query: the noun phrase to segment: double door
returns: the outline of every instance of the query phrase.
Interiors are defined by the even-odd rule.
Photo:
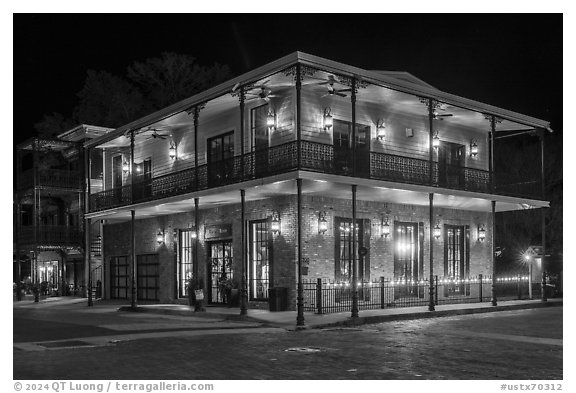
[[[401,222],[397,221],[394,224],[394,279],[400,281],[400,283],[394,293],[395,298],[404,297],[424,297],[425,287],[417,284],[423,277],[423,227],[422,223]]]
[[[460,188],[465,186],[464,165],[464,156],[465,148],[463,145],[441,141],[438,154],[438,181],[440,186],[452,188]]]

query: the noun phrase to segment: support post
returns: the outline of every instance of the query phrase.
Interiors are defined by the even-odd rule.
[[[301,170],[302,156],[302,152],[301,139],[302,141],[301,132],[301,89],[302,83],[301,78],[301,66],[299,62],[296,66],[296,128],[297,150],[297,166],[298,170]]]
[[[199,261],[198,257],[199,245],[199,199],[197,196],[194,200],[194,229],[196,233],[196,236],[194,240],[193,248],[194,256],[193,269],[194,285],[188,290],[200,290],[204,291],[203,280],[200,280],[199,273]],[[201,312],[205,311],[204,303],[204,299],[198,300],[194,293],[194,297],[195,301],[194,304],[195,312]]]
[[[380,308],[383,309],[385,308],[385,285],[385,279],[382,275],[380,278],[380,295],[381,299],[380,304]]]
[[[197,105],[194,109],[194,160],[195,176],[195,180],[194,189],[197,191],[199,187],[198,170],[198,140],[199,118],[199,113],[200,109]]]
[[[304,298],[303,294],[302,271],[302,179],[298,178],[296,181],[297,185],[297,249],[298,267],[297,272],[298,276],[297,289],[297,327],[303,328],[305,326],[304,311]]]
[[[351,140],[352,148],[352,176],[356,177],[357,172],[356,157],[357,153],[356,148],[357,141],[356,140],[356,78],[352,77],[351,82],[351,111],[352,133],[352,142]],[[353,260],[354,262],[356,259],[356,254],[354,253]],[[353,224],[355,227],[355,220]]]
[[[134,157],[134,145],[135,139],[134,130],[130,130],[130,173],[131,195],[131,203],[134,203],[135,199],[135,191],[134,182],[136,170],[135,166]]]
[[[546,260],[546,248],[545,244],[546,240],[546,227],[545,222],[546,212],[545,208],[541,208],[542,241],[542,255],[541,259],[542,281],[541,300],[546,303],[547,299],[547,295],[546,291],[547,285]]]
[[[357,185],[352,185],[352,248],[351,252],[352,258],[352,287],[353,291],[352,296],[352,301],[351,318],[358,318],[359,314],[358,305],[358,287],[357,283],[358,275],[357,252],[356,241],[357,237],[356,222],[356,217],[357,213],[356,209]]]
[[[434,119],[434,105],[435,103],[433,99],[429,99],[428,106],[429,133],[429,184],[432,186],[434,182],[434,169],[433,165],[434,163],[433,159],[434,149],[433,145],[434,127],[433,121]],[[432,232],[432,226],[431,229]]]
[[[131,308],[135,309],[137,306],[137,264],[136,255],[135,232],[135,211],[131,210],[131,263]]]
[[[531,258],[529,262],[529,269],[528,282],[529,300],[533,300],[532,285],[532,270],[533,258]]]
[[[240,315],[247,315],[247,304],[248,298],[247,287],[246,254],[246,237],[245,214],[245,190],[241,188],[241,234],[242,248],[241,253],[242,275],[241,306],[240,311]]]
[[[479,274],[479,289],[479,302],[482,302],[483,300],[483,275],[481,274]]]
[[[495,132],[496,124],[495,116],[493,114],[490,118],[490,122],[491,130],[489,134],[489,172],[490,190],[493,194],[495,187],[494,163],[494,148],[496,136]]]
[[[496,285],[496,266],[495,243],[496,219],[495,208],[496,210],[496,201],[491,201],[492,211],[492,229],[491,233],[492,247],[492,274],[491,297],[491,302],[493,306],[497,306]]]
[[[86,263],[85,263],[87,275],[86,296],[87,294],[87,306],[89,307],[93,306],[92,287],[92,280],[91,257],[91,243],[90,243],[92,228],[91,223],[92,223],[91,219],[85,219],[85,257]]]
[[[435,311],[434,288],[435,290],[434,283],[433,255],[434,238],[433,234],[434,222],[434,207],[433,202],[434,194],[429,192],[429,220],[430,224],[429,249],[429,300],[428,311]]]
[[[245,101],[245,93],[244,88],[242,85],[240,88],[240,133],[240,167],[241,179],[243,180],[245,175],[244,160],[244,123]],[[244,221],[243,224],[244,226]]]

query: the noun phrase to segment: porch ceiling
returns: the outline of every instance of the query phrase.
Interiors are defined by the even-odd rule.
[[[419,186],[392,184],[364,179],[357,179],[331,175],[322,175],[314,173],[300,172],[245,183],[241,186],[246,190],[246,202],[257,201],[284,195],[296,195],[296,178],[299,174],[303,181],[302,191],[304,195],[345,199],[351,199],[351,181],[354,180],[357,185],[357,200],[384,203],[425,206],[429,204],[429,190],[425,187]],[[135,210],[136,220],[157,216],[192,212],[194,208],[194,197],[199,197],[199,209],[209,209],[221,206],[240,203],[240,185],[230,185],[228,186],[170,198],[163,200],[146,202],[128,207],[124,207],[88,214],[87,218],[108,220],[115,222],[127,221],[131,218],[130,210]],[[543,207],[548,207],[548,202],[538,201],[528,201],[521,199],[503,196],[474,194],[434,188],[434,207],[484,212],[491,212],[491,199],[496,200],[496,212]]]

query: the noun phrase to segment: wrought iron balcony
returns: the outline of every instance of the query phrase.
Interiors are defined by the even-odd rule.
[[[335,154],[333,146],[309,141],[300,141],[301,163],[298,167],[298,142],[294,141],[277,146],[252,152],[225,160],[154,177],[148,180],[100,192],[90,196],[90,211],[95,211],[174,196],[297,170],[301,170],[352,177],[357,177],[469,191],[483,193],[493,193],[520,197],[541,198],[540,180],[519,182],[509,178],[496,178],[496,182],[492,188],[490,172],[478,169],[445,165],[433,161],[431,170],[429,161],[420,159],[376,152],[370,152],[370,157],[359,157],[354,163],[351,155]],[[516,187],[521,183],[524,187]]]
[[[81,177],[80,173],[77,171],[50,169],[46,169],[38,170],[37,175],[36,184],[34,184],[34,169],[29,169],[17,175],[18,177],[18,188],[21,189],[31,188],[35,186],[45,188],[56,188],[76,190],[81,190],[82,186]]]
[[[20,228],[19,235],[19,242],[22,244],[36,244],[39,246],[52,247],[60,247],[64,246],[73,247],[77,247],[81,246],[83,238],[83,233],[79,228],[59,225],[40,225],[37,229],[37,237],[35,240],[35,231],[33,226],[24,226]]]

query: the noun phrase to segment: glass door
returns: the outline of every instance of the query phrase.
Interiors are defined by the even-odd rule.
[[[233,260],[232,240],[226,240],[224,241],[208,242],[208,277],[209,281],[208,286],[208,303],[213,304],[223,304],[228,302],[230,293],[227,289],[231,290],[234,285],[234,278],[232,266]]]
[[[457,188],[464,187],[464,172],[462,168],[464,165],[464,153],[465,149],[463,145],[441,141],[438,154],[438,167],[439,185],[444,187]]]
[[[395,294],[395,298],[410,296],[416,296],[423,297],[424,291],[419,291],[418,282],[423,277],[423,267],[420,256],[421,242],[421,238],[418,223],[400,222],[395,222],[394,243],[394,279],[401,282]]]
[[[253,165],[253,173],[257,178],[268,170],[269,136],[269,129],[267,124],[268,104],[251,109],[252,148],[254,160]]]
[[[233,132],[232,132],[208,139],[208,184],[211,186],[216,186],[230,183],[233,176],[234,147]]]

